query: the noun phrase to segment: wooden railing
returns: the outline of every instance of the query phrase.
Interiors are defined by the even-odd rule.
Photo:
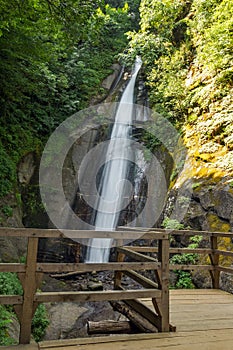
[[[146,318],[162,332],[169,331],[169,236],[167,232],[163,231],[140,229],[128,231],[105,232],[101,231],[74,231],[68,230],[63,233],[56,229],[45,230],[43,229],[17,228],[0,228],[0,237],[28,237],[26,263],[0,263],[0,272],[16,272],[23,287],[23,295],[0,295],[0,304],[13,305],[20,324],[20,331],[19,344],[25,344],[30,343],[32,318],[39,303],[46,302],[68,302],[105,301],[124,300],[131,304],[135,301],[137,309],[146,314]],[[43,263],[37,262],[38,244],[39,238],[64,238],[66,235],[77,239],[90,238],[111,238],[122,243],[126,240],[142,239],[147,240],[158,240],[158,260],[143,255],[135,252],[130,253],[132,258],[136,257],[136,261],[122,261],[96,264],[90,263]],[[109,290],[101,291],[37,292],[45,273],[56,273],[76,271],[80,272],[105,271],[115,271],[115,290]],[[120,288],[119,277],[123,271],[130,274],[132,278],[140,283],[143,289],[132,289],[124,290]],[[139,270],[154,270],[159,277],[160,283],[158,285],[140,276]],[[153,312],[148,308],[144,307],[135,299],[151,297],[157,312]]]
[[[202,248],[169,248],[169,256],[176,254],[187,254],[187,253],[200,255],[198,261],[206,261],[206,263],[201,265],[199,264],[169,264],[169,271],[174,270],[205,271],[209,271],[211,277],[212,283],[212,288],[219,289],[220,281],[220,272],[224,272],[228,273],[233,274],[233,266],[225,266],[221,265],[220,257],[229,257],[233,263],[233,250],[227,250],[219,249],[219,238],[226,238],[230,240],[228,246],[232,248],[233,246],[233,232],[211,232],[205,231],[183,230],[166,230],[169,234],[170,239],[173,237],[178,236],[182,237],[182,241],[183,240],[192,236],[202,236],[205,240],[205,245],[208,245],[208,247]],[[159,254],[159,250],[158,247],[136,246],[131,246],[129,247],[123,247],[123,249],[129,249],[133,252],[142,253],[155,253]],[[160,229],[156,229],[156,232],[164,232],[164,230]],[[122,251],[121,247],[118,251]],[[128,251],[125,251],[126,256]],[[201,255],[204,258],[200,259]]]
[[[220,257],[225,256],[233,258],[233,251],[219,250],[218,241],[219,237],[233,239],[233,233],[211,232],[184,230],[140,229],[128,229],[122,228],[115,232],[91,231],[63,231],[64,234],[55,228],[50,230],[22,228],[0,228],[0,237],[28,237],[26,263],[0,263],[0,272],[16,272],[23,287],[23,295],[0,295],[0,304],[13,305],[20,323],[20,334],[19,343],[24,344],[30,343],[32,318],[39,303],[46,302],[66,302],[107,301],[122,300],[135,310],[143,315],[149,322],[157,327],[159,331],[164,332],[175,329],[169,323],[169,270],[206,270],[210,272],[213,288],[219,288],[219,277],[221,271],[233,274],[233,268],[222,266],[220,262]],[[118,242],[116,262],[95,264],[79,263],[45,263],[37,262],[38,242],[39,238],[63,238],[67,236],[78,239],[89,238],[112,238]],[[60,273],[76,271],[81,272],[104,271],[115,271],[114,290],[95,291],[45,292],[37,292],[45,273]],[[170,248],[169,238],[179,235],[183,238],[197,235],[201,235],[209,240],[209,246],[205,248]],[[169,265],[169,255],[182,253],[192,253],[209,256],[209,263],[202,265]],[[121,284],[123,273],[141,285],[142,289],[124,289]],[[137,239],[148,240],[148,246],[124,246],[124,240],[135,240]],[[139,299],[151,297],[154,311],[145,306]],[[154,281],[139,272],[153,270],[156,277]],[[147,254],[153,252],[153,257]],[[151,246],[151,242],[156,243]],[[127,261],[124,260],[127,255]]]

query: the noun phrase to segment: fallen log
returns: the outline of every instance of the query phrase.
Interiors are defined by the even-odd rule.
[[[98,334],[103,334],[128,333],[132,333],[136,331],[136,327],[129,321],[120,321],[108,320],[105,320],[96,322],[92,321],[88,321],[87,324],[87,331],[89,335]]]
[[[132,308],[130,306],[126,305],[122,302],[114,301],[110,301],[110,303],[114,310],[117,311],[127,317],[136,328],[140,331],[144,333],[157,333],[158,331],[157,326],[156,328],[153,324]]]

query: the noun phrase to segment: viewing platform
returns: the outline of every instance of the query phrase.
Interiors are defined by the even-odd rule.
[[[177,331],[175,332],[150,334],[138,334],[116,335],[97,337],[62,340],[40,342],[39,344],[21,345],[1,348],[5,350],[89,350],[143,350],[147,349],[154,350],[162,349],[183,350],[217,350],[221,349],[226,350],[232,350],[233,342],[233,295],[220,290],[208,289],[196,290],[170,290],[170,314],[171,322],[176,325]],[[146,305],[151,306],[149,299],[142,300]]]
[[[110,349],[127,350],[164,349],[172,347],[173,350],[220,350],[233,350],[233,295],[219,289],[220,272],[232,274],[233,268],[229,266],[222,266],[220,257],[227,256],[231,260],[233,256],[233,252],[219,249],[218,242],[219,236],[232,240],[233,233],[213,232],[203,232],[188,230],[136,229],[126,230],[121,229],[115,232],[91,231],[73,231],[74,235],[81,237],[97,236],[101,238],[112,237],[121,241],[122,245],[117,247],[117,261],[103,264],[67,263],[41,263],[37,262],[38,239],[48,237],[61,237],[65,236],[58,230],[0,228],[0,236],[17,237],[28,237],[27,263],[0,263],[0,272],[16,272],[23,287],[24,295],[0,295],[0,304],[13,305],[20,323],[20,332],[19,345],[0,348],[10,350],[18,349],[33,350],[104,350]],[[82,302],[87,301],[122,301],[140,315],[152,325],[157,327],[158,333],[146,333],[100,336],[94,336],[86,338],[47,341],[43,341],[38,344],[31,342],[31,321],[37,305],[42,302],[60,302],[75,301]],[[94,271],[115,271],[114,284],[114,289],[101,291],[41,292],[36,291],[45,273],[56,273],[77,271],[82,272]],[[169,290],[169,271],[177,269],[187,271],[200,270],[209,271],[212,281],[212,289],[189,289]],[[204,248],[170,248],[170,238],[176,235],[187,237],[201,234],[209,242],[209,246]],[[206,265],[170,265],[169,260],[170,254],[181,254],[189,252],[206,256]],[[121,285],[122,275],[127,275],[142,286],[138,289],[127,289]],[[148,246],[124,246],[123,239],[128,239],[133,236],[139,239],[148,240]],[[155,271],[155,281],[140,273],[147,270]],[[151,246],[150,241],[157,242],[155,246]],[[153,257],[147,254],[153,252]]]

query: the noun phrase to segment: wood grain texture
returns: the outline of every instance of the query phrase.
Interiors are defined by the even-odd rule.
[[[162,349],[183,350],[217,350],[221,349],[226,350],[232,350],[233,346],[233,295],[219,290],[170,290],[170,310],[172,322],[177,325],[177,332],[173,333],[141,334],[116,335],[112,336],[92,338],[74,339],[40,343],[40,350],[116,350],[143,350],[147,349],[154,350]],[[147,298],[140,301],[144,303],[149,307],[152,307],[152,303]],[[192,304],[195,299],[202,303]],[[187,301],[182,304],[178,303],[183,299]],[[212,296],[208,303],[205,302]],[[215,297],[220,298],[215,302]],[[218,304],[220,299],[223,304]]]

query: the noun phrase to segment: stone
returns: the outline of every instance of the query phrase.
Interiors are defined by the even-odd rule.
[[[27,244],[27,240],[26,238],[16,237],[7,237],[9,238],[4,237],[0,237],[0,262],[10,263],[11,262],[19,262],[20,258],[26,254]]]
[[[220,274],[220,289],[221,289],[229,293],[232,293],[233,295],[233,275],[228,273],[222,272]]]
[[[79,303],[56,303],[51,305],[47,305],[47,309],[50,321],[50,323],[46,331],[46,334],[44,340],[61,339],[65,338],[68,333],[73,329],[78,318],[85,314],[89,310],[85,307],[81,307]]]
[[[212,287],[212,283],[210,275],[208,271],[193,271],[192,274],[192,281],[194,284],[196,288],[205,289],[211,289]]]
[[[29,184],[30,181],[34,173],[36,166],[35,160],[34,158],[34,154],[31,152],[24,156],[21,160],[18,167],[18,179],[21,184]]]
[[[111,66],[111,69],[113,69],[113,73],[108,76],[108,77],[104,79],[102,83],[102,87],[108,90],[110,90],[111,87],[115,80],[118,76],[121,69],[121,66],[120,65],[116,63]]]
[[[102,282],[94,282],[90,281],[87,286],[89,290],[93,291],[102,290],[103,290],[103,286]]]
[[[233,214],[233,194],[225,189],[223,189],[216,193],[217,200],[216,201],[215,208],[217,212],[218,216],[224,219],[230,220]]]
[[[71,303],[60,303],[46,304],[47,309],[50,321],[50,325],[48,326],[44,340],[62,339],[66,339],[84,337],[88,336],[87,329],[86,325],[88,320],[93,321],[99,321],[105,319],[110,319],[115,320],[119,319],[119,313],[113,311],[111,307],[108,302],[97,302],[78,303],[73,302]]]

